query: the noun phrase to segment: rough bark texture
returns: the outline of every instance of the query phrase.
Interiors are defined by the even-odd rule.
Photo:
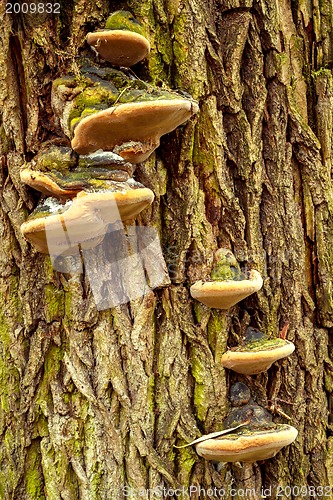
[[[261,488],[272,488],[271,498],[277,498],[279,486],[333,486],[333,428],[329,412],[332,406],[333,373],[331,332],[333,325],[333,227],[332,142],[333,111],[332,48],[333,8],[332,0],[135,0],[124,2],[101,0],[61,0],[61,15],[5,15],[5,2],[0,3],[0,68],[1,153],[0,346],[0,499],[122,499],[124,484],[136,490],[130,498],[158,498],[157,492],[140,496],[138,488],[224,487],[225,497],[206,494],[208,498],[261,498]],[[140,217],[140,223],[158,229],[172,283],[130,303],[100,312],[96,309],[86,275],[55,273],[48,257],[35,253],[20,235],[20,226],[37,202],[39,194],[21,184],[18,173],[24,160],[31,160],[42,142],[62,134],[55,126],[50,105],[51,81],[70,70],[74,56],[84,49],[86,32],[102,26],[109,12],[121,8],[129,8],[148,29],[152,48],[150,59],[137,70],[139,75],[191,93],[201,103],[199,117],[162,139],[158,152],[136,170],[136,178],[156,193],[153,206]],[[191,447],[179,451],[172,447],[219,429],[228,409],[228,389],[234,380],[246,381],[259,403],[267,406],[270,401],[287,415],[300,433],[296,442],[269,461],[258,464],[215,465],[199,458]],[[189,298],[189,284],[209,275],[214,251],[219,247],[231,247],[242,264],[261,271],[265,284],[261,291],[227,312],[211,310]],[[249,324],[276,336],[285,322],[290,322],[288,338],[297,344],[293,356],[274,365],[267,374],[247,378],[224,371],[219,360],[227,345],[235,345]],[[304,493],[280,491],[280,498],[314,498],[311,489]],[[278,412],[275,421],[289,423]],[[192,498],[204,498],[204,494],[192,493]]]

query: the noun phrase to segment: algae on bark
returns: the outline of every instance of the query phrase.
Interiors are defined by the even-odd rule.
[[[135,178],[156,192],[153,207],[140,215],[140,223],[158,229],[172,283],[135,300],[106,311],[97,311],[86,274],[63,274],[53,271],[49,258],[35,253],[22,237],[19,227],[37,204],[38,194],[20,183],[19,169],[36,154],[44,141],[57,137],[68,145],[51,111],[51,82],[73,70],[77,55],[85,55],[85,33],[102,25],[118,2],[77,0],[61,4],[61,16],[5,15],[5,4],[1,4],[0,98],[1,120],[0,264],[1,322],[0,498],[34,499],[41,498],[122,499],[124,484],[133,489],[198,485],[225,489],[230,500],[230,489],[254,488],[259,499],[261,488],[271,487],[275,499],[277,485],[324,486],[332,482],[332,423],[327,411],[332,408],[332,278],[333,274],[332,161],[332,4],[327,1],[272,2],[267,0],[218,0],[214,5],[200,0],[129,0],[123,7],[132,12],[144,26],[151,43],[151,58],[134,69],[140,78],[190,93],[200,102],[200,115],[193,121],[164,138],[155,154],[135,171]],[[271,402],[290,416],[300,435],[293,445],[262,465],[215,466],[199,458],[192,449],[176,450],[173,446],[220,429],[228,407],[228,388],[237,375],[226,373],[219,363],[229,336],[236,344],[250,324],[274,337],[286,320],[290,323],[288,338],[296,344],[295,354],[247,383],[260,404]],[[265,279],[262,290],[228,312],[210,310],[190,299],[189,285],[209,274],[215,249],[229,247],[243,267],[258,269]],[[277,423],[287,423],[278,412],[274,418]]]

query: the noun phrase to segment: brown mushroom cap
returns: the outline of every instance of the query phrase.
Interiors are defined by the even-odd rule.
[[[101,30],[96,32],[88,33],[87,37],[87,41],[98,53],[105,60],[116,66],[130,67],[147,57],[150,50],[150,45],[148,40],[142,35],[138,33],[126,30]]]
[[[222,355],[222,363],[223,367],[230,369],[240,374],[251,375],[257,374],[268,370],[274,362],[290,355],[295,349],[295,345],[289,341],[281,339],[275,339],[277,344],[275,347],[265,348],[263,342],[263,348],[257,350],[251,349],[247,349],[246,345],[243,347],[228,351]],[[259,341],[257,345],[261,345]]]
[[[113,223],[120,219],[127,220],[136,217],[141,211],[152,203],[154,196],[152,191],[143,187],[132,189],[137,183],[128,181],[127,183],[113,183],[126,185],[122,191],[112,189],[105,191],[86,192],[81,191],[74,200],[70,201],[63,205],[54,199],[47,199],[29,218],[20,228],[25,237],[39,252],[57,255],[69,255],[77,253],[80,245],[83,248],[92,248],[102,241],[107,231],[108,224]]]
[[[48,196],[54,196],[58,198],[71,198],[77,195],[77,194],[84,186],[84,184],[79,185],[81,186],[63,188],[49,175],[47,173],[39,172],[29,168],[25,168],[20,173],[20,177],[23,182],[28,185]]]
[[[198,106],[195,102],[188,99],[159,99],[149,101],[126,103],[97,112],[80,120],[75,129],[71,147],[79,154],[87,154],[99,149],[111,150],[131,141],[137,143],[137,151],[131,151],[131,162],[138,163],[143,161],[158,147],[161,136],[170,132],[187,120],[198,111]],[[123,158],[128,159],[125,152],[117,151]]]
[[[228,309],[248,296],[260,290],[263,284],[262,278],[259,272],[255,270],[251,270],[249,274],[249,279],[237,281],[232,280],[222,281],[206,281],[208,282],[199,281],[190,287],[190,292],[192,297],[209,307],[219,309]]]
[[[20,173],[21,180],[28,185],[48,196],[64,199],[73,198],[81,191],[90,187],[93,188],[97,187],[101,184],[103,184],[103,180],[110,180],[118,182],[125,182],[130,179],[128,173],[124,171],[103,169],[83,169],[79,168],[71,172],[67,172],[67,175],[62,175],[58,171],[40,172],[29,168],[25,168]]]
[[[83,189],[103,187],[103,180],[109,180],[119,182],[126,182],[134,172],[135,167],[120,156],[112,152],[98,151],[90,155],[78,157],[71,148],[46,143],[30,163],[24,164],[20,174],[21,180],[28,185],[48,196],[66,199],[75,197]]]
[[[274,457],[282,447],[289,445],[296,439],[298,432],[293,426],[287,425],[277,424],[274,429],[253,431],[243,428],[234,433],[225,435],[221,438],[215,439],[209,439],[196,445],[196,450],[199,455],[208,460],[227,462],[254,462],[260,460],[265,460]]]

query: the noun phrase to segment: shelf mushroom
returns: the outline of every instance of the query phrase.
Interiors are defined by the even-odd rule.
[[[259,460],[265,460],[273,457],[284,447],[289,445],[296,439],[298,432],[293,426],[284,424],[277,424],[273,423],[271,414],[266,410],[248,398],[243,399],[241,403],[236,399],[240,390],[247,393],[243,386],[248,390],[247,385],[238,383],[231,387],[231,403],[233,406],[224,422],[224,429],[231,428],[232,432],[219,437],[215,439],[207,439],[196,444],[196,450],[199,455],[208,460],[223,462],[248,462],[252,463]]]
[[[60,146],[52,145],[41,150],[29,164],[24,165],[20,173],[20,177],[23,182],[46,195],[62,199],[68,199],[76,196],[81,191],[88,188],[97,189],[103,185],[103,181],[110,180],[120,182],[124,182],[128,180],[134,171],[134,166],[127,162],[121,157],[111,152],[104,152],[100,151],[90,155],[78,157],[71,148]]]
[[[129,11],[115,11],[106,21],[105,29],[96,32],[88,33],[87,38],[88,44],[93,47],[100,56],[107,61],[116,66],[130,67],[147,57],[150,50],[150,43],[144,35],[144,31],[141,25]]]
[[[91,248],[103,241],[108,224],[131,219],[153,202],[154,193],[131,178],[135,168],[133,164],[144,161],[156,148],[162,135],[172,131],[198,111],[198,104],[191,98],[173,91],[155,87],[128,73],[112,68],[100,67],[87,58],[80,58],[74,74],[56,79],[52,84],[51,103],[56,122],[71,141],[72,149],[48,144],[29,164],[25,164],[21,171],[21,180],[34,188],[51,197],[42,202],[21,227],[22,234],[39,251],[44,253],[68,255],[75,254],[82,248]],[[110,16],[106,24],[106,30],[88,35],[88,41],[103,58],[116,65],[130,66],[147,56],[150,48],[148,40],[144,37],[142,27],[128,11],[117,11]]]
[[[188,99],[169,99],[167,100],[156,100],[126,103],[103,110],[81,119],[74,130],[74,137],[72,141],[72,148],[80,154],[91,153],[97,149],[114,150],[126,160],[135,164],[145,161],[159,145],[161,136],[170,132],[187,120],[199,110],[196,103]]]
[[[212,271],[210,280],[197,282],[191,286],[190,291],[192,297],[209,307],[220,309],[228,309],[250,295],[261,289],[263,281],[259,272],[255,270],[251,270],[246,275],[242,273],[239,265],[236,259],[230,250],[222,248],[215,253],[216,264]]]
[[[271,338],[267,335],[252,327],[247,327],[245,338],[243,344],[237,347],[231,349],[222,355],[222,365],[227,368],[239,373],[247,375],[254,375],[268,370],[274,362],[288,356],[293,353],[295,349],[295,345],[291,342],[282,338]]]
[[[103,188],[80,191],[74,199],[62,204],[59,200],[52,198],[47,198],[29,217],[26,222],[22,224],[21,229],[24,236],[39,252],[60,255],[70,255],[78,253],[79,248],[92,248],[100,243],[107,232],[107,225],[120,220],[128,220],[134,218],[153,202],[154,195],[152,191],[131,179],[127,181],[123,183],[111,181],[105,181]]]
[[[176,92],[155,87],[133,77],[129,77],[119,71],[113,69],[106,71],[95,67],[90,63],[81,67],[80,79],[73,77],[61,78],[53,82],[52,95],[52,106],[54,111],[59,118],[62,129],[67,136],[72,139],[72,148],[81,155],[89,154],[101,149],[105,151],[113,151],[128,161],[135,164],[145,161],[158,146],[161,136],[170,132],[191,118],[198,110],[198,105],[192,98],[184,96]]]

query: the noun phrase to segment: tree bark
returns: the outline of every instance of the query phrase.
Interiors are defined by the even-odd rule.
[[[169,488],[182,489],[181,498],[194,498],[263,498],[263,489],[271,488],[270,498],[333,498],[333,445],[331,416],[333,380],[332,348],[333,306],[333,230],[332,139],[333,111],[332,48],[333,1],[205,0],[131,0],[127,2],[72,0],[60,3],[60,14],[6,14],[6,3],[1,4],[0,52],[1,168],[0,327],[1,342],[0,389],[0,498],[25,500],[158,498],[159,488],[166,487],[170,498],[177,498]],[[98,312],[85,274],[55,272],[49,257],[36,253],[21,235],[20,228],[41,195],[20,183],[19,171],[25,160],[30,162],[44,141],[61,135],[52,114],[50,99],[52,80],[70,72],[75,56],[88,49],[85,40],[87,32],[102,27],[108,14],[119,7],[131,10],[148,31],[152,49],[148,60],[137,69],[138,77],[190,93],[200,104],[199,116],[162,139],[158,151],[136,169],[135,178],[155,192],[154,204],[138,218],[139,224],[156,228],[159,234],[171,282],[131,302]],[[300,431],[295,443],[261,464],[213,464],[197,457],[194,448],[172,448],[207,433],[220,430],[228,409],[228,389],[235,380],[246,382],[259,404],[276,408],[275,421],[294,425]],[[262,290],[228,311],[211,310],[190,298],[189,285],[209,275],[214,251],[221,246],[231,248],[243,266],[259,270],[265,280]],[[296,353],[256,377],[244,377],[222,369],[220,359],[227,346],[236,345],[250,324],[276,337],[284,322],[289,322],[288,339],[296,344]],[[214,496],[213,487],[225,492]]]

